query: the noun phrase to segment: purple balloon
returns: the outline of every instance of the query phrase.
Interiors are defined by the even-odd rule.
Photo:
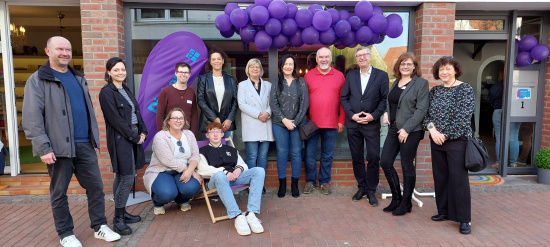
[[[384,30],[385,30],[387,23],[387,19],[382,15],[378,14],[374,14],[369,20],[368,22],[368,26],[370,27],[373,32],[378,33]]]
[[[338,11],[339,10],[337,10],[333,8],[329,9],[326,11],[331,15],[332,19],[332,21],[331,25],[335,25],[340,19],[340,15]]]
[[[538,41],[535,37],[531,35],[526,35],[528,36],[525,36],[520,40],[519,45],[520,49],[527,52],[531,51],[538,43]]]
[[[293,35],[296,31],[298,27],[294,19],[285,19],[282,23],[281,27],[282,29],[281,31],[284,35],[289,36]]]
[[[343,44],[342,44],[340,39],[337,39],[334,43],[335,48],[340,49],[340,50],[346,48]]]
[[[232,25],[229,15],[223,14],[221,14],[217,16],[215,20],[215,25],[218,30],[223,32],[224,31],[229,31],[227,30],[231,29]]]
[[[327,30],[319,32],[319,42],[324,45],[332,45],[336,38],[336,35],[333,28],[331,27],[330,26]]]
[[[356,39],[358,43],[367,43],[372,39],[373,33],[371,29],[367,26],[364,26],[360,28],[356,32]]]
[[[298,9],[296,5],[292,3],[288,3],[287,6],[287,15],[286,13],[285,18],[290,19],[288,18],[294,19],[297,11],[298,11]]]
[[[302,35],[302,31],[301,29],[297,29],[295,33],[291,36],[289,38],[290,45],[293,47],[301,47],[304,43],[301,37]]]
[[[248,22],[248,16],[245,10],[238,8],[239,9],[234,9],[231,13],[230,18],[231,22],[234,26],[239,28],[242,27],[246,26]]]
[[[338,21],[334,28],[335,30],[336,35],[339,37],[346,37],[351,31],[351,26],[349,22],[345,20],[341,20],[339,21]]]
[[[278,20],[274,18],[270,18],[266,23],[265,26],[265,30],[269,35],[273,36],[278,35],[281,31],[281,22]]]
[[[367,43],[370,45],[376,44],[378,42],[379,38],[379,33],[373,33],[371,40],[370,39]]]
[[[250,18],[251,14],[252,9],[257,5],[252,4],[250,5],[248,5],[245,10]]]
[[[383,10],[378,6],[373,6],[373,15],[376,14],[384,15],[383,14]]]
[[[253,41],[257,32],[253,25],[249,24],[244,27],[240,29],[240,33],[241,39],[244,43],[249,43]]]
[[[530,52],[524,51],[518,54],[516,58],[516,65],[519,67],[525,67],[533,63],[533,59],[531,56]]]
[[[272,37],[264,31],[259,31],[256,35],[254,40],[255,44],[258,49],[263,50],[269,49],[270,46],[271,48],[272,42]]]
[[[358,46],[356,45],[360,44],[356,41],[347,47],[352,48],[354,48]]]
[[[348,20],[348,21],[350,24],[353,31],[354,31],[358,30],[361,26],[361,19],[357,16],[351,16]]]
[[[310,27],[305,28],[302,33],[302,39],[305,44],[312,45],[318,42],[319,40],[319,33],[314,27],[310,26]]]
[[[385,32],[380,32],[379,35],[378,39],[376,43],[377,44],[379,44],[383,42],[385,38],[386,35]]]
[[[229,16],[230,16],[232,11],[235,9],[241,8],[237,5],[239,4],[233,3],[229,3],[225,6],[224,11],[224,13]]]
[[[288,42],[288,37],[281,33],[272,38],[273,42],[272,44],[274,48],[281,49],[287,46]]]
[[[312,21],[313,26],[319,31],[324,31],[328,29],[331,26],[332,22],[332,17],[328,12],[324,11],[318,11],[318,12],[314,14]]]
[[[348,11],[344,10],[340,10],[339,12],[340,20],[348,20],[351,15]]]
[[[234,34],[234,29],[232,28],[228,29],[230,30],[224,31],[220,31],[220,34],[225,38],[229,38],[233,36]]]
[[[530,53],[532,58],[536,60],[541,61],[547,58],[549,54],[549,49],[546,45],[540,44],[532,48],[532,49]]]
[[[274,0],[269,4],[268,9],[269,13],[271,17],[276,18],[282,18],[286,16],[287,12],[287,6],[285,2],[281,0]]]
[[[395,14],[391,14],[386,17],[386,18],[388,22],[388,23],[393,22],[397,22],[401,24],[402,24],[402,19],[399,15],[394,13]]]
[[[350,47],[351,43],[352,44],[356,41],[356,37],[355,32],[352,32],[351,30],[347,36],[343,37],[340,38],[342,45],[349,47]]]
[[[263,6],[255,6],[251,11],[251,13],[250,18],[252,23],[256,25],[263,25],[268,21],[269,17],[269,11]]]
[[[313,4],[308,7],[308,8],[312,13],[313,14],[314,14],[319,11],[323,11],[324,10],[322,6],[318,4]]]
[[[262,7],[268,8],[269,4],[270,4],[271,0],[256,0],[254,1],[256,6],[264,6]]]
[[[369,19],[373,14],[373,7],[371,3],[367,1],[359,1],[355,6],[355,13],[357,16],[361,21],[365,21]]]
[[[308,9],[303,8],[298,10],[295,17],[296,22],[300,28],[305,28],[311,25],[313,16],[312,12]]]
[[[392,38],[396,38],[400,36],[402,34],[403,30],[403,25],[398,22],[389,22],[386,27],[385,32],[388,37]]]

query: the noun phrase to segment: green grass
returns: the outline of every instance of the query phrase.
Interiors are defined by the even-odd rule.
[[[32,150],[32,146],[21,146],[19,147],[20,153],[20,160],[21,164],[25,164],[40,163],[42,162],[40,158],[41,157],[33,157]]]

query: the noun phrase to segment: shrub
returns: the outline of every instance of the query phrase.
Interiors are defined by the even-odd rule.
[[[541,149],[540,152],[539,150],[535,156],[535,163],[537,167],[542,169],[546,169],[550,170],[550,149],[546,148],[547,149]]]

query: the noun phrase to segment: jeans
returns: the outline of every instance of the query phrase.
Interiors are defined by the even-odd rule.
[[[47,165],[48,173],[51,179],[50,186],[50,201],[56,230],[60,239],[74,234],[73,229],[74,229],[73,220],[69,208],[66,194],[71,178],[74,173],[79,183],[86,191],[88,202],[88,212],[91,223],[91,227],[94,228],[107,223],[105,216],[105,205],[102,179],[98,164],[97,155],[91,142],[75,143],[76,158],[66,158],[58,157],[54,164]]]
[[[496,147],[496,158],[497,164],[499,161],[500,146],[501,126],[501,121],[502,109],[494,109],[492,117],[493,127],[496,140],[495,149]]]
[[[281,179],[286,178],[287,162],[289,154],[290,152],[291,170],[291,178],[299,178],[300,176],[302,161],[302,145],[303,143],[300,137],[299,132],[297,126],[294,130],[289,130],[285,127],[275,124],[273,124],[272,128],[274,137],[276,142],[277,156],[277,164],[278,178]]]
[[[269,147],[270,142],[266,141],[262,142],[256,141],[258,142],[244,142],[246,151],[246,163],[249,168],[256,167],[260,167],[266,170],[267,166],[267,158]]]
[[[113,185],[113,195],[115,203],[115,208],[125,208],[131,189],[132,188],[135,176],[134,174],[130,175],[125,175],[115,174],[115,177]]]
[[[316,166],[316,158],[317,152],[318,142],[319,136],[321,139],[321,153],[319,173],[319,184],[329,183],[331,180],[331,170],[335,145],[337,130],[329,128],[320,128],[311,138],[306,141],[306,158],[305,162],[306,174],[306,181],[314,184],[312,185],[316,185],[316,175],[317,171]]]
[[[516,122],[510,122],[509,139],[509,151],[510,149],[509,157],[510,163],[516,163],[519,155],[519,144],[518,140],[519,130],[522,123]],[[501,121],[502,109],[495,109],[493,113],[492,120],[495,133],[496,141],[496,157],[498,163],[499,161],[500,146],[501,128]]]
[[[193,196],[197,194],[200,188],[200,183],[192,176],[187,183],[184,183],[179,180],[182,174],[172,170],[170,171],[166,171],[159,173],[157,177],[153,183],[151,188],[153,201],[155,207],[160,207],[174,200],[176,203],[181,204],[188,202]]]
[[[260,213],[261,199],[265,176],[265,170],[258,167],[253,167],[253,168],[243,171],[235,181],[231,182],[227,178],[226,174],[222,171],[216,173],[211,177],[208,185],[210,189],[216,188],[219,196],[226,208],[229,218],[234,218],[242,213],[238,206],[232,191],[231,186],[248,184],[250,187],[248,198],[247,211],[258,214]]]

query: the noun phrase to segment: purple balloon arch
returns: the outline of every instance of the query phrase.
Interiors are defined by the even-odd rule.
[[[525,35],[522,39],[518,41],[517,38],[515,43],[517,51],[516,60],[516,66],[520,67],[524,67],[528,66],[532,64],[534,60],[541,61],[545,59],[549,56],[549,49],[547,45],[542,44],[538,44],[538,39],[532,35]]]
[[[215,24],[221,35],[227,38],[232,37],[235,33],[241,36],[241,40],[245,43],[255,42],[257,49],[266,50],[271,47],[282,49],[288,46],[298,47],[304,44],[312,45],[319,43],[326,45],[334,44],[339,50],[345,47],[354,47],[358,44],[370,45],[383,42],[386,36],[390,38],[398,38],[403,32],[403,20],[398,14],[392,14],[385,16],[381,8],[373,5],[367,1],[359,1],[355,6],[355,12],[351,13],[345,10],[325,9],[320,4],[313,4],[306,8],[299,8],[294,4],[286,3],[282,0],[255,0],[253,4],[242,9],[235,3],[227,3],[223,13],[216,17]],[[529,58],[542,57],[545,53],[544,47],[536,47],[538,43],[530,38],[525,43],[523,51],[531,51]]]

